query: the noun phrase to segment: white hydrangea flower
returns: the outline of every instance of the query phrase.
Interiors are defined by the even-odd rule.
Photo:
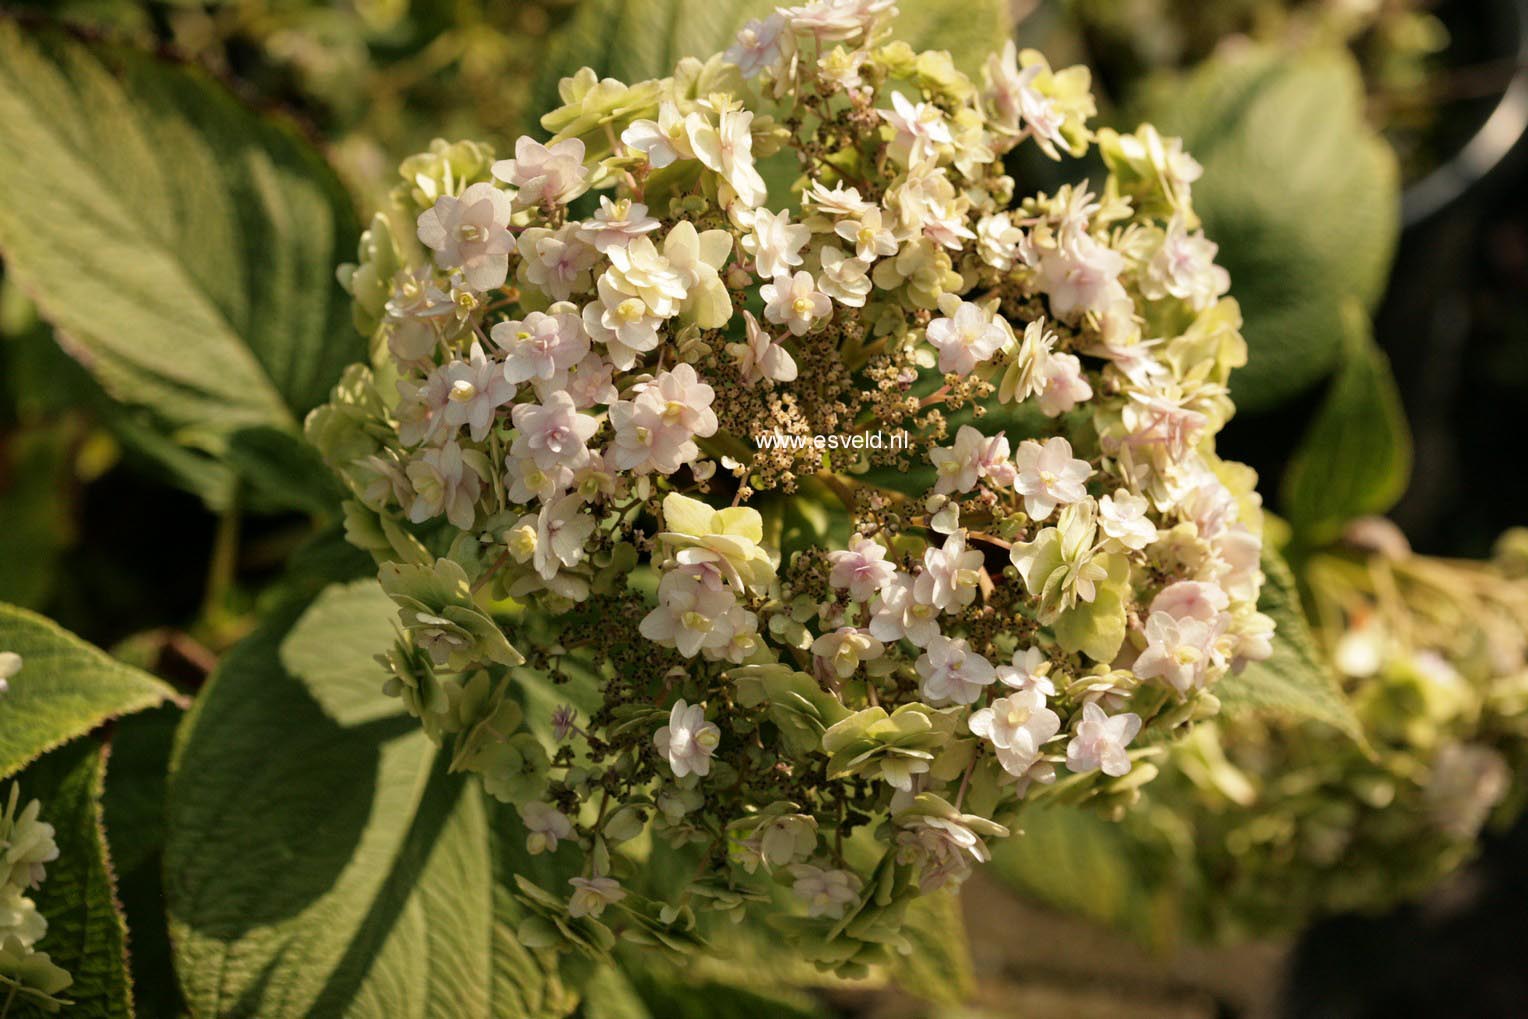
[[[991,852],[979,835],[966,824],[951,818],[915,814],[898,833],[899,858],[905,863],[921,862],[920,890],[926,893],[950,885],[959,885],[970,875],[973,863],[991,860]]]
[[[1047,326],[1043,317],[1031,321],[1026,325],[1022,340],[1010,356],[999,386],[998,396],[1001,402],[1022,402],[1045,391],[1049,380],[1048,367],[1056,336]]]
[[[1039,647],[1032,646],[1026,649],[1015,651],[1009,666],[998,666],[997,671],[997,680],[1005,685],[1022,691],[1032,689],[1037,690],[1047,697],[1056,696],[1056,687],[1049,675],[1051,662]]]
[[[984,262],[996,269],[1006,272],[1013,269],[1015,265],[1026,261],[1026,237],[1023,230],[1014,224],[1010,213],[1004,212],[984,216],[978,221],[977,230],[978,249]]]
[[[522,135],[515,143],[515,158],[495,162],[491,168],[494,177],[518,189],[514,198],[515,208],[526,209],[544,203],[559,205],[568,203],[588,189],[589,169],[584,165],[585,147],[581,139],[573,138],[546,145]]]
[[[783,12],[777,11],[762,19],[750,19],[737,34],[734,44],[725,51],[724,56],[727,62],[736,67],[746,80],[757,77],[762,70],[776,65],[792,43],[792,37],[787,31],[787,21]]]
[[[554,807],[544,801],[531,801],[516,808],[527,830],[527,851],[532,855],[556,852],[559,842],[571,838],[573,834],[573,823]]]
[[[872,289],[872,281],[869,275],[870,263],[864,260],[849,257],[837,247],[831,245],[823,247],[819,254],[822,270],[818,281],[823,293],[847,307],[863,307]]]
[[[682,698],[672,707],[668,724],[660,728],[654,736],[654,745],[668,762],[676,777],[683,778],[691,774],[705,777],[710,773],[711,757],[721,741],[719,726],[705,720],[703,705],[688,705]]]
[[[640,299],[652,315],[658,318],[669,318],[676,314],[688,295],[688,283],[649,237],[637,237],[624,245],[609,248],[606,253],[612,267],[600,278],[602,282],[608,282],[615,292]],[[609,300],[602,291],[602,299]]]
[[[472,442],[482,442],[487,436],[498,408],[512,400],[515,394],[515,384],[505,376],[504,366],[497,361],[489,359],[478,342],[473,341],[467,358],[450,361],[440,369],[446,386],[447,398],[441,418],[453,436],[462,425],[467,425]]]
[[[778,9],[788,20],[793,31],[812,35],[819,44],[850,41],[866,33],[877,17],[894,12],[894,0],[816,0],[803,5]]]
[[[1037,284],[1047,293],[1052,313],[1062,321],[1073,322],[1086,313],[1100,314],[1117,303],[1129,303],[1129,298],[1118,279],[1125,266],[1124,256],[1098,241],[1083,230],[1064,230],[1059,245],[1041,254]]]
[[[972,713],[967,722],[971,732],[990,741],[994,747],[999,764],[1011,775],[1022,779],[1039,760],[1042,745],[1058,733],[1061,724],[1059,716],[1047,707],[1045,694],[1034,686],[992,701],[989,706]]]
[[[526,382],[551,383],[553,389],[565,387],[569,369],[580,363],[590,350],[590,342],[574,306],[564,304],[553,308],[550,313],[532,311],[522,320],[508,320],[494,324],[490,332],[491,339],[506,354],[502,371],[505,379],[514,384]]]
[[[793,878],[792,892],[806,904],[809,917],[826,917],[837,920],[842,918],[850,905],[858,900],[862,883],[860,878],[853,872],[841,869],[826,869],[805,863],[792,865],[789,870]]]
[[[1093,389],[1084,376],[1080,360],[1070,353],[1051,353],[1045,360],[1043,370],[1043,390],[1039,393],[1038,404],[1042,412],[1049,417],[1056,417],[1070,411],[1093,396]]]
[[[1137,551],[1145,548],[1158,538],[1157,528],[1147,515],[1149,508],[1149,500],[1119,488],[1112,496],[1107,494],[1099,499],[1099,526],[1103,533],[1127,549]]]
[[[578,411],[571,396],[565,392],[553,392],[540,404],[523,403],[515,406],[511,416],[518,433],[511,446],[511,456],[530,456],[541,468],[548,470],[561,466],[576,470],[588,460],[589,452],[586,443],[598,429],[598,420]]]
[[[926,652],[917,659],[916,668],[922,680],[919,692],[934,705],[950,704],[970,704],[976,701],[985,687],[990,686],[996,679],[996,670],[987,659],[971,650],[965,639],[939,635],[929,642]]]
[[[1066,762],[1068,769],[1076,773],[1100,770],[1107,775],[1119,777],[1129,773],[1131,765],[1125,748],[1139,732],[1142,724],[1140,717],[1133,712],[1109,716],[1095,703],[1090,701],[1083,706],[1082,719],[1067,747]]]
[[[847,679],[855,673],[863,662],[879,658],[885,653],[884,645],[871,634],[853,627],[841,627],[817,638],[811,646],[812,654],[829,668],[840,679]]]
[[[549,501],[572,486],[574,473],[570,467],[560,463],[545,469],[531,455],[510,453],[505,460],[506,472],[504,478],[508,497],[515,502],[525,504],[537,501]]]
[[[947,612],[969,605],[975,598],[981,582],[984,557],[980,550],[968,548],[964,531],[957,531],[948,536],[942,546],[931,546],[924,553],[923,568],[917,576],[913,591],[915,599]]]
[[[759,289],[765,303],[765,318],[772,323],[786,326],[793,335],[802,336],[809,332],[815,323],[830,316],[832,312],[832,303],[828,296],[819,290],[811,273],[801,270],[790,276],[781,275]]]
[[[879,218],[880,211],[878,207],[864,200],[857,189],[840,182],[830,189],[820,181],[814,180],[802,198],[803,206],[824,215],[842,217],[863,217],[874,211]]]
[[[604,254],[614,247],[626,245],[634,238],[658,229],[661,225],[660,221],[648,215],[648,208],[645,204],[627,199],[612,200],[603,194],[600,198],[600,208],[594,212],[592,219],[583,222],[578,229],[579,238],[593,247],[597,252]]]
[[[536,517],[536,546],[532,562],[542,579],[552,580],[561,569],[575,567],[584,559],[586,542],[595,529],[595,518],[583,510],[583,500],[576,494],[561,497],[544,505]]]
[[[443,513],[453,526],[464,529],[471,528],[476,518],[476,506],[481,489],[482,480],[475,465],[464,454],[458,443],[451,441],[440,447],[428,449],[407,465],[406,474],[414,493],[414,500],[409,509],[409,519],[415,523],[421,523]]]
[[[459,198],[443,195],[417,218],[417,234],[420,242],[433,251],[436,263],[446,269],[460,268],[468,285],[481,292],[502,287],[507,277],[509,254],[515,250],[515,239],[508,229],[512,208],[511,197],[490,183],[483,182],[468,186]]]
[[[1050,159],[1060,159],[1059,149],[1067,146],[1061,130],[1064,119],[1051,100],[1034,89],[1031,83],[1044,69],[1038,64],[1019,69],[1016,46],[1012,40],[1007,40],[1001,53],[988,55],[985,69],[990,85],[988,101],[994,112],[996,124],[1011,131],[1027,130]]]
[[[1003,319],[977,305],[956,299],[949,308],[942,308],[947,314],[930,322],[926,330],[927,340],[939,350],[938,368],[940,372],[969,375],[978,364],[987,361],[1012,338],[1012,332]]]
[[[1163,677],[1177,692],[1184,693],[1202,687],[1211,673],[1223,670],[1225,661],[1217,645],[1229,622],[1229,617],[1222,613],[1209,622],[1191,617],[1177,618],[1164,611],[1153,611],[1148,619],[1145,630],[1147,646],[1133,666],[1136,675],[1144,679]]]
[[[576,292],[584,290],[589,284],[590,272],[599,255],[594,248],[579,238],[582,228],[578,223],[568,223],[555,231],[539,227],[528,228],[521,233],[518,248],[522,260],[518,272],[519,278],[529,286],[542,291],[555,301],[567,301]]]
[[[894,255],[899,246],[895,233],[885,221],[882,209],[872,206],[867,206],[854,217],[840,220],[834,227],[834,232],[840,237],[854,245],[856,258],[866,263],[873,262],[876,258]]]
[[[849,541],[847,550],[831,550],[827,555],[831,566],[829,581],[834,587],[848,590],[850,597],[856,601],[866,602],[875,594],[884,590],[896,575],[895,565],[886,559],[886,549],[876,542],[857,533]]]
[[[970,425],[962,425],[957,432],[955,443],[950,447],[935,447],[930,453],[931,462],[935,465],[938,477],[933,491],[938,494],[972,491],[981,480],[987,479],[998,488],[1012,486],[1016,476],[1009,458],[1010,450],[1006,436],[999,435],[988,437]]]
[[[912,103],[902,92],[893,92],[891,97],[892,109],[875,111],[890,126],[893,132],[889,150],[892,157],[904,165],[912,166],[933,158],[939,145],[951,143],[953,139],[948,122],[942,110],[933,104],[924,102]]]
[[[742,238],[742,248],[754,257],[757,276],[768,278],[789,274],[792,267],[800,266],[803,260],[801,252],[811,237],[811,229],[804,224],[791,224],[789,210],[783,210],[777,214],[761,207],[751,213],[752,230]]]
[[[587,916],[597,918],[602,914],[607,906],[618,902],[626,897],[626,893],[615,879],[604,876],[592,878],[574,877],[568,882],[575,888],[568,901],[568,912],[570,917],[575,919]]]
[[[55,828],[50,824],[39,820],[42,806],[39,800],[31,800],[24,808],[20,806],[20,784],[13,781],[5,810],[0,813],[0,845],[4,851],[0,856],[0,886],[11,885],[20,888],[38,888],[46,876],[46,865],[59,857],[59,849],[55,841]]]
[[[1190,234],[1186,229],[1181,215],[1175,215],[1168,226],[1160,247],[1147,264],[1141,280],[1141,291],[1146,297],[1158,300],[1170,296],[1184,301],[1197,312],[1209,308],[1230,289],[1230,274],[1214,262],[1219,246],[1206,238],[1201,230]]]
[[[1217,584],[1201,581],[1184,580],[1175,582],[1163,588],[1152,601],[1150,608],[1151,613],[1164,613],[1176,619],[1195,619],[1206,622],[1212,621],[1225,612],[1229,606],[1229,596],[1222,587]]]
[[[690,113],[685,119],[686,134],[697,159],[710,169],[722,175],[745,207],[752,209],[761,205],[767,196],[765,183],[755,167],[752,151],[751,125],[754,115],[750,111],[723,110],[715,126],[700,112]]]
[[[920,647],[926,647],[939,636],[939,607],[919,599],[914,595],[915,579],[905,574],[896,574],[888,584],[882,588],[871,605],[872,615],[869,626],[872,635],[887,643],[905,639]]]
[[[1088,461],[1073,458],[1071,444],[1063,437],[1055,436],[1041,444],[1032,440],[1022,442],[1014,456],[1015,479],[1014,488],[1023,497],[1026,513],[1035,520],[1042,521],[1048,518],[1058,505],[1077,503],[1088,497],[1084,482],[1094,473]]]
[[[639,626],[640,633],[649,640],[675,647],[684,657],[694,657],[704,649],[726,649],[733,636],[731,611],[737,600],[730,590],[709,585],[690,572],[671,571],[659,583],[659,605],[645,616]]]
[[[35,900],[25,894],[24,887],[17,885],[0,885],[0,944],[9,939],[16,939],[21,945],[30,947],[45,936],[47,929],[46,919],[37,909]]]
[[[689,140],[685,119],[673,102],[664,100],[659,107],[658,121],[640,119],[633,122],[622,132],[621,139],[624,144],[644,154],[654,169],[666,167],[681,158],[694,159],[695,154]]]
[[[752,313],[744,310],[746,343],[729,344],[727,349],[737,360],[739,374],[746,385],[754,385],[766,378],[779,382],[790,382],[797,378],[798,368],[790,353],[762,328]]]

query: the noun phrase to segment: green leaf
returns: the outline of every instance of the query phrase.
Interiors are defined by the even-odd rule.
[[[286,125],[253,114],[204,72],[121,47],[84,43],[60,31],[22,27],[0,20],[0,207],[0,245],[9,273],[59,331],[61,339],[118,400],[152,411],[159,428],[186,444],[220,452],[231,434],[243,428],[270,427],[295,435],[306,411],[323,400],[343,366],[364,356],[364,343],[349,324],[348,301],[334,280],[334,266],[355,250],[357,219],[337,178],[314,149]]]
[[[1322,405],[1287,470],[1282,489],[1285,514],[1299,542],[1320,545],[1337,537],[1343,524],[1356,517],[1388,511],[1405,491],[1411,468],[1410,433],[1388,361],[1373,341],[1367,315],[1355,301],[1345,308],[1345,336],[1343,360]]]
[[[173,688],[147,674],[115,660],[38,614],[0,603],[0,650],[18,653],[24,661],[20,672],[9,680],[10,689],[0,704],[6,723],[0,727],[0,778],[10,775],[41,754],[87,732],[110,719],[172,701],[178,697]]]
[[[1022,831],[994,846],[993,868],[1001,879],[1027,897],[1128,932],[1144,942],[1161,948],[1172,944],[1177,937],[1176,894],[1151,850],[1152,844],[1136,838],[1130,829],[1086,809],[1064,805],[1024,806],[1020,818]]]
[[[561,106],[556,84],[585,65],[628,84],[669,75],[680,58],[688,56],[706,58],[731,46],[739,29],[751,19],[766,17],[780,5],[774,0],[584,0],[566,24],[551,37],[532,108],[545,111]],[[974,74],[988,53],[1000,47],[1012,27],[1009,5],[999,0],[920,0],[915,4],[905,4],[892,25],[896,37],[919,49],[948,49],[961,69]]]
[[[171,766],[165,870],[170,926],[182,987],[193,1015],[285,1019],[302,1016],[420,1019],[427,1016],[548,1016],[565,1014],[570,1004],[549,961],[521,947],[514,936],[520,908],[504,888],[507,867],[523,867],[523,835],[500,842],[492,829],[511,826],[504,811],[486,802],[476,782],[447,774],[440,755],[413,719],[403,717],[342,724],[329,717],[310,693],[316,677],[301,682],[282,667],[282,648],[299,610],[284,610],[225,657],[187,719]]]
[[[900,14],[892,21],[894,37],[906,41],[916,50],[947,50],[959,69],[976,79],[988,55],[1000,51],[1004,42],[1011,36],[1014,25],[1012,4],[990,0],[964,2],[957,0],[921,0],[900,4]]]
[[[1330,666],[1315,643],[1301,606],[1294,578],[1283,558],[1265,546],[1262,564],[1266,579],[1259,598],[1259,611],[1275,620],[1272,656],[1265,661],[1249,663],[1240,674],[1228,674],[1212,688],[1228,714],[1255,713],[1287,718],[1316,720],[1336,728],[1360,743],[1365,742],[1361,727]]]
[[[773,969],[755,953],[738,959],[736,974],[712,972],[718,964],[708,959],[704,968],[672,964],[649,952],[623,952],[619,958],[619,971],[613,971],[622,986],[623,996],[615,999],[624,1012],[604,1005],[605,1011],[595,1011],[597,996],[606,993],[606,988],[596,989],[595,983],[615,983],[602,977],[584,988],[587,999],[583,1014],[592,1019],[649,1019],[714,1019],[717,1015],[734,1019],[825,1019],[822,1003],[789,984],[790,975]]]
[[[954,892],[937,892],[917,898],[908,906],[904,922],[906,935],[913,943],[913,953],[891,968],[891,975],[898,985],[910,993],[937,1004],[954,1006],[966,1001],[975,991],[975,978],[958,897]]]
[[[105,830],[118,882],[118,894],[131,936],[130,960],[136,1012],[141,1017],[177,1016],[185,1012],[174,975],[164,904],[162,856],[165,833],[165,796],[169,758],[180,711],[161,707],[117,722],[112,731],[103,805]]]
[[[270,426],[243,428],[229,436],[222,458],[246,484],[250,498],[243,500],[250,508],[268,511],[297,510],[338,519],[342,493],[333,472],[324,463],[317,450],[298,434]]]
[[[1140,114],[1168,135],[1181,136],[1188,151],[1204,164],[1204,176],[1194,185],[1193,199],[1207,235],[1220,245],[1219,261],[1231,272],[1232,293],[1242,304],[1250,362],[1232,375],[1232,398],[1245,410],[1265,409],[1311,386],[1335,365],[1342,351],[1345,303],[1353,297],[1372,307],[1385,285],[1398,231],[1399,201],[1398,173],[1393,153],[1363,120],[1363,85],[1350,55],[1340,50],[1243,49],[1208,61],[1184,80],[1173,78],[1148,89]]]
[[[326,588],[311,604],[281,643],[279,657],[287,672],[300,679],[327,714],[341,725],[357,725],[405,713],[402,699],[384,695],[382,688],[389,671],[375,660],[376,656],[388,650],[398,637],[397,607],[374,578]]]
[[[608,966],[598,966],[582,988],[584,997],[580,1012],[582,1019],[653,1019],[653,1015],[636,990],[620,969]],[[684,1013],[677,1011],[664,1012],[666,1019],[679,1019]]]
[[[43,756],[20,776],[23,800],[40,799],[42,820],[54,826],[61,855],[47,866],[47,877],[35,895],[38,908],[48,921],[48,931],[37,947],[73,976],[73,983],[61,995],[75,1004],[64,1009],[67,1016],[85,1019],[125,1019],[131,1016],[132,985],[126,958],[126,926],[116,904],[116,887],[102,829],[101,804],[105,755],[102,746],[93,740],[81,740]],[[30,1019],[47,1013],[23,1005],[11,1010],[12,1019]]]

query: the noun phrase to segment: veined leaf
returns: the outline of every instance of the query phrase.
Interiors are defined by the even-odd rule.
[[[1276,625],[1271,658],[1248,664],[1240,674],[1228,674],[1212,688],[1228,713],[1260,713],[1289,718],[1307,718],[1333,726],[1361,743],[1364,739],[1359,721],[1339,686],[1334,672],[1316,645],[1300,603],[1298,591],[1288,566],[1278,554],[1265,547],[1262,566],[1266,579],[1259,598],[1259,611],[1271,617]]]
[[[328,715],[342,725],[356,725],[402,714],[405,710],[402,700],[382,693],[387,671],[374,658],[391,647],[398,633],[396,605],[373,578],[328,587],[314,600],[281,643],[279,655],[284,668],[301,681]]]
[[[112,729],[105,791],[102,802],[104,825],[117,882],[119,900],[130,934],[130,962],[136,1013],[144,1019],[184,1014],[174,974],[164,904],[162,858],[165,830],[165,793],[169,758],[180,711],[161,707],[120,721]]]
[[[355,249],[357,219],[335,174],[291,128],[251,113],[207,74],[124,48],[81,42],[60,31],[28,29],[0,19],[0,246],[10,275],[35,302],[68,347],[119,401],[151,411],[159,429],[188,445],[220,452],[239,429],[270,427],[296,436],[302,415],[324,398],[343,366],[364,356],[364,344],[349,323],[348,300],[334,281],[334,266]]]
[[[5,724],[0,727],[0,779],[16,771],[41,754],[91,730],[111,718],[149,708],[178,697],[173,688],[151,676],[114,659],[38,614],[0,603],[0,650],[19,654],[24,662],[19,673],[9,680],[10,689],[0,707],[5,712]]]
[[[1405,491],[1411,469],[1411,446],[1409,429],[1388,361],[1373,341],[1367,315],[1355,300],[1344,309],[1343,360],[1321,409],[1306,434],[1284,477],[1282,493],[1286,515],[1299,541],[1318,545],[1337,537],[1343,524],[1356,517],[1388,511]]]
[[[906,915],[906,932],[915,949],[903,964],[892,967],[891,976],[900,987],[912,994],[937,1004],[953,1006],[967,1000],[975,990],[975,978],[958,897],[952,892],[941,892],[919,897],[909,905]]]
[[[69,971],[74,981],[60,996],[74,1003],[65,1009],[67,1016],[89,1019],[129,1019],[132,1015],[132,983],[126,962],[126,927],[116,903],[115,881],[102,828],[101,800],[106,753],[95,740],[81,740],[45,755],[19,776],[23,802],[36,797],[42,804],[41,819],[53,826],[61,855],[47,866],[47,878],[34,895],[39,910],[48,921],[48,931],[36,948],[48,953],[53,963]],[[40,1008],[19,1002],[10,1012],[12,1019],[32,1019],[46,1015]]]
[[[439,1016],[529,1017],[563,1015],[572,1007],[551,964],[521,946],[515,936],[519,906],[503,889],[506,868],[524,867],[523,841],[496,841],[504,811],[486,802],[476,782],[446,773],[443,760],[413,718],[399,717],[341,724],[326,714],[309,690],[340,673],[311,675],[302,683],[283,668],[281,648],[299,612],[288,609],[228,653],[188,716],[172,763],[165,862],[170,927],[183,991],[193,1015],[290,1019],[303,1016],[415,1019]]]
[[[1177,892],[1152,842],[1134,838],[1131,828],[1106,819],[1085,808],[1061,805],[1026,806],[1019,815],[1022,831],[994,846],[993,868],[1001,879],[1027,897],[1125,931],[1145,943],[1161,949],[1173,945],[1178,937]]]

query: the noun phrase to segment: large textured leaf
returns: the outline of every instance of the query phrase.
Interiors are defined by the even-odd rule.
[[[1355,517],[1388,511],[1403,493],[1409,479],[1411,459],[1410,433],[1388,360],[1374,343],[1366,313],[1355,301],[1346,307],[1343,360],[1318,415],[1312,423],[1285,475],[1282,491],[1285,513],[1299,541],[1317,545],[1336,537],[1342,525]]]
[[[327,587],[310,605],[280,645],[280,660],[285,669],[303,682],[309,692],[331,718],[343,725],[357,725],[404,713],[403,700],[382,693],[384,676],[374,658],[393,644],[397,635],[397,608],[374,578],[346,584]]]
[[[165,793],[169,756],[180,712],[167,706],[120,720],[112,730],[102,814],[118,886],[118,894],[130,934],[130,959],[136,1012],[145,1019],[182,1015],[184,1008],[175,982],[164,905],[162,866],[165,820]]]
[[[1313,384],[1336,364],[1342,348],[1344,304],[1352,297],[1372,306],[1384,286],[1397,236],[1399,209],[1398,174],[1392,151],[1363,123],[1363,90],[1356,67],[1345,52],[1246,50],[1213,59],[1188,78],[1148,90],[1140,115],[1169,135],[1179,135],[1206,171],[1194,189],[1194,203],[1208,235],[1220,245],[1220,261],[1232,274],[1232,292],[1242,304],[1250,363],[1232,376],[1232,395],[1243,409],[1267,408]]]
[[[1124,930],[1146,943],[1165,948],[1177,938],[1176,889],[1167,881],[1154,844],[1135,838],[1131,829],[1081,807],[1051,805],[1025,807],[1020,818],[1023,833],[995,844],[992,867],[1001,879],[1033,900]]]
[[[952,892],[938,892],[917,899],[908,908],[906,916],[906,933],[914,945],[913,953],[901,964],[893,967],[891,977],[906,991],[937,1004],[953,1006],[968,999],[975,989],[974,972],[958,897]]]
[[[20,673],[9,680],[10,689],[0,704],[5,724],[0,724],[0,779],[16,771],[41,754],[92,729],[111,718],[142,710],[177,698],[173,689],[156,678],[115,660],[40,615],[12,606],[0,604],[0,650],[18,653],[24,661]]]
[[[42,818],[54,827],[61,856],[47,867],[47,878],[35,895],[38,907],[48,922],[48,931],[37,947],[47,952],[54,963],[69,971],[75,981],[61,995],[74,1003],[64,1013],[73,1019],[126,1019],[131,1016],[132,985],[126,963],[126,927],[116,904],[114,879],[101,824],[104,755],[102,746],[93,740],[82,740],[47,754],[20,775],[24,800],[34,798],[42,802]],[[33,1019],[46,1013],[24,1005],[11,1010],[12,1019]]]
[[[535,108],[543,111],[558,107],[557,82],[584,66],[628,83],[669,74],[680,57],[706,57],[730,46],[737,32],[749,19],[765,17],[780,5],[776,0],[584,0],[568,23],[553,36],[537,87]],[[946,49],[965,71],[974,72],[991,49],[1000,48],[1012,25],[1009,6],[1001,0],[921,0],[901,5],[903,13],[893,23],[897,36],[919,49]]]
[[[82,43],[65,34],[0,21],[0,246],[10,272],[73,351],[119,400],[148,409],[169,433],[216,451],[239,429],[269,427],[295,434],[302,414],[323,399],[342,367],[365,353],[333,276],[334,265],[355,250],[356,218],[337,179],[314,150],[287,127],[252,114],[205,74],[126,49]]]
[[[342,726],[325,713],[304,684],[283,669],[281,648],[297,612],[284,612],[228,654],[188,717],[171,767],[165,868],[170,925],[183,990],[194,1016],[414,1019],[455,1016],[518,1017],[563,1014],[569,1007],[553,972],[515,940],[516,904],[502,887],[517,846],[497,843],[493,831],[505,812],[485,801],[475,782],[446,774],[436,751],[413,719],[392,717]]]
[[[1239,674],[1226,675],[1213,689],[1228,713],[1259,713],[1288,718],[1308,718],[1334,727],[1362,742],[1362,730],[1328,662],[1323,658],[1310,632],[1289,567],[1278,554],[1265,548],[1262,565],[1266,578],[1259,600],[1259,610],[1272,618],[1276,625],[1272,656],[1264,661],[1251,663]]]

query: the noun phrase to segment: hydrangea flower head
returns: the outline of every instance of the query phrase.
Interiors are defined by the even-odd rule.
[[[1269,652],[1270,622],[1256,612],[1262,519],[1251,476],[1216,457],[1214,435],[1233,412],[1226,382],[1245,357],[1239,314],[1191,208],[1196,167],[1170,138],[1095,133],[1086,74],[1009,45],[973,81],[941,54],[917,54],[887,37],[896,13],[889,0],[816,0],[749,22],[727,53],[683,61],[672,76],[629,86],[582,71],[544,122],[559,134],[516,141],[513,155],[433,190],[408,182],[398,192],[427,254],[388,253],[399,269],[376,327],[377,364],[353,367],[308,431],[348,486],[347,535],[375,556],[404,633],[389,684],[458,766],[517,808],[530,850],[579,866],[574,884],[521,882],[521,899],[569,949],[602,956],[615,933],[694,949],[713,913],[778,912],[808,955],[845,972],[890,958],[876,932],[921,892],[959,883],[1068,772],[1067,795],[1115,810],[1140,795],[1129,745],[1143,732],[1165,738],[1214,711],[1213,687],[1230,669]],[[1028,194],[1003,161],[1020,146],[1072,161],[1104,138],[1105,178]],[[650,899],[639,846],[692,855],[693,881]],[[795,185],[766,184],[765,161],[793,171]]]

